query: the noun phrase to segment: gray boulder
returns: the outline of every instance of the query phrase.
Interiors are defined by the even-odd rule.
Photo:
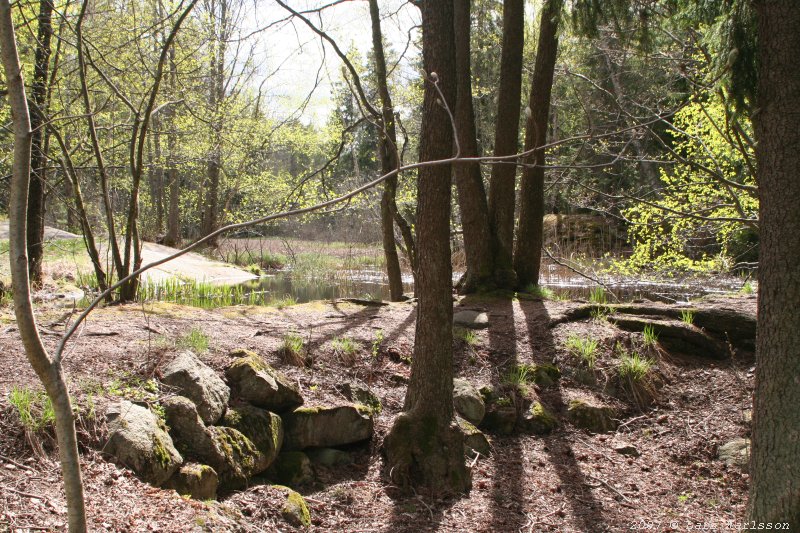
[[[196,500],[209,500],[216,499],[218,485],[219,483],[218,475],[212,467],[195,463],[189,463],[184,465],[165,483],[164,488],[170,488],[182,495],[187,495]]]
[[[576,427],[596,433],[608,432],[616,429],[617,425],[616,416],[616,412],[612,407],[603,405],[594,405],[585,401],[576,399],[571,401],[567,410],[567,416],[570,422]]]
[[[149,409],[132,403],[126,400],[122,400],[109,406],[106,415],[109,431],[109,439],[104,451],[112,455],[121,463],[130,468],[144,480],[154,485],[159,486],[169,479],[184,460],[175,448],[173,442],[160,419]]]
[[[473,310],[465,310],[454,313],[453,318],[454,325],[474,329],[481,329],[488,328],[490,324],[488,314],[486,313]]]
[[[312,447],[333,447],[358,442],[371,438],[373,434],[373,422],[370,408],[358,405],[343,405],[332,407],[319,407],[299,408],[283,416],[285,436],[284,446],[288,450],[297,450]]]
[[[528,432],[539,435],[544,435],[550,433],[557,425],[557,421],[554,415],[548,410],[544,406],[541,402],[535,400],[523,416],[521,423],[523,429]]]
[[[184,351],[169,363],[162,373],[162,380],[165,384],[175,388],[182,395],[193,401],[197,406],[197,410],[204,423],[209,425],[214,424],[220,419],[226,407],[230,397],[230,390],[223,380],[218,376],[216,372],[200,360],[196,355],[189,351]]]
[[[203,463],[212,466],[219,476],[220,488],[234,490],[245,487],[249,478],[266,470],[276,455],[268,456],[260,451],[253,441],[241,432],[231,427],[205,426],[199,416],[192,401],[181,397],[173,397],[162,402],[166,413],[170,431],[178,445],[187,455],[197,458]]]
[[[468,457],[472,458],[479,454],[485,457],[491,456],[491,445],[488,439],[479,429],[469,422],[461,418],[457,418],[458,425],[464,436],[464,447],[465,453]]]
[[[718,451],[718,458],[726,464],[730,466],[738,466],[744,468],[748,467],[750,455],[750,439],[744,438],[737,438],[721,446]]]
[[[485,414],[485,404],[482,396],[478,389],[468,381],[464,379],[456,378],[453,383],[454,385],[454,405],[456,412],[469,422],[475,425],[479,425],[483,419]]]
[[[247,350],[236,350],[229,355],[237,358],[226,370],[225,374],[235,393],[242,399],[254,405],[274,412],[281,413],[303,404],[303,399],[297,386],[282,374],[276,371],[257,354]]]
[[[310,459],[305,453],[298,451],[282,452],[268,471],[267,476],[272,480],[283,485],[298,486],[308,484],[314,480],[314,471]]]

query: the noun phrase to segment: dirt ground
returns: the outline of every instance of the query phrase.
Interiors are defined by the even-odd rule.
[[[105,308],[96,312],[71,347],[64,366],[82,413],[80,429],[90,525],[93,531],[289,531],[257,486],[217,502],[195,502],[138,481],[133,474],[106,461],[101,451],[103,442],[102,415],[90,421],[91,407],[103,405],[100,390],[122,377],[158,378],[160,366],[180,349],[175,341],[195,327],[203,330],[211,342],[202,359],[220,371],[230,362],[229,350],[242,347],[256,351],[299,384],[307,404],[343,399],[334,386],[350,379],[366,382],[383,402],[372,443],[352,448],[356,463],[333,470],[318,469],[318,482],[300,489],[312,511],[313,531],[596,532],[642,529],[653,531],[687,531],[700,523],[717,532],[744,518],[748,474],[716,460],[718,446],[735,438],[749,436],[747,417],[753,388],[753,359],[746,353],[721,361],[665,353],[656,366],[664,379],[654,406],[642,411],[622,399],[608,395],[603,380],[612,366],[613,345],[625,335],[606,321],[590,318],[551,326],[578,303],[488,298],[460,300],[456,307],[487,310],[491,327],[478,331],[476,347],[454,339],[456,374],[477,383],[499,383],[507,369],[518,363],[556,363],[564,373],[557,386],[533,391],[559,418],[559,427],[548,436],[491,436],[494,453],[472,464],[473,484],[470,494],[459,499],[443,499],[431,494],[405,495],[386,481],[379,444],[402,407],[414,338],[415,306],[412,302],[370,307],[342,302],[317,302],[280,309],[241,307],[206,310],[163,304],[140,304]],[[37,381],[22,352],[11,309],[0,308],[0,531],[64,530],[66,517],[55,452],[34,453],[7,398],[13,387],[36,387]],[[620,425],[616,433],[592,434],[576,429],[562,417],[571,398],[589,396],[620,407]],[[602,349],[597,365],[600,384],[588,387],[571,378],[567,368],[578,364],[563,346],[569,333],[597,338]],[[283,365],[276,351],[286,332],[298,332],[305,338],[313,364],[307,369]],[[46,344],[54,347],[71,311],[50,305],[39,314]],[[348,365],[331,350],[331,340],[346,335],[361,345],[356,364]],[[612,443],[621,440],[634,445],[642,456],[630,457],[617,454]],[[754,297],[739,297],[723,303],[755,313]],[[384,338],[374,357],[372,346],[381,331]]]

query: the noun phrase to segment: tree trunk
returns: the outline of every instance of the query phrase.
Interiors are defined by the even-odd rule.
[[[373,50],[375,59],[375,76],[382,107],[381,130],[378,148],[382,174],[386,174],[398,168],[399,162],[393,104],[389,93],[379,11],[377,0],[369,0],[372,29]],[[381,204],[382,241],[389,284],[391,301],[401,301],[403,294],[402,276],[394,233],[394,221],[397,210],[395,198],[399,178],[395,175],[384,182]]]
[[[32,138],[31,171],[28,196],[27,246],[29,263],[28,268],[31,281],[34,285],[40,285],[42,281],[42,267],[44,238],[45,190],[47,155],[45,149],[46,130],[43,126],[43,115],[47,107],[47,90],[51,48],[53,6],[51,0],[40,0],[38,18],[37,41],[35,56],[32,90],[32,97],[37,109],[31,114]]]
[[[524,0],[505,0],[503,6],[503,39],[501,57],[501,70],[495,133],[494,156],[505,156],[517,153],[518,145],[524,36]],[[495,164],[492,168],[488,204],[495,281],[499,287],[510,289],[516,287],[516,277],[512,264],[515,202],[516,161]]]
[[[213,45],[214,49],[211,58],[211,71],[209,93],[209,106],[211,114],[212,144],[207,166],[207,182],[206,197],[202,230],[203,236],[210,234],[217,229],[218,222],[219,192],[222,152],[222,106],[224,98],[224,67],[226,48],[226,34],[228,26],[227,7],[227,0],[219,0],[220,13],[216,14],[216,6],[212,5],[214,21],[214,34],[212,38],[216,41]],[[206,242],[211,246],[216,245],[216,237]]]
[[[796,0],[755,1],[758,17],[758,110],[753,117],[757,141],[756,150],[761,229],[758,303],[757,360],[754,397],[749,520],[758,522],[790,523],[792,531],[800,527],[800,409],[800,317],[796,307],[800,297],[800,180],[800,131],[797,127],[800,101],[800,4]]]
[[[402,415],[398,416],[384,442],[388,472],[393,482],[402,486],[425,487],[438,496],[467,491],[470,486],[470,477],[464,461],[463,436],[454,421],[452,340],[452,272],[449,239],[451,165],[420,167],[418,179],[417,230],[418,258],[417,272],[418,298],[415,345],[410,380]],[[452,128],[447,113],[437,102],[439,96],[431,80],[438,80],[445,100],[451,106],[455,99],[455,59],[453,51],[453,3],[449,2],[423,2],[422,9],[423,55],[424,69],[428,76],[425,87],[421,133],[420,162],[449,158],[453,144]]]
[[[514,257],[514,267],[518,277],[518,287],[524,288],[530,285],[538,285],[543,241],[544,193],[544,178],[545,150],[538,150],[531,156],[526,157],[522,180],[521,190],[520,211],[517,234],[517,244]],[[530,111],[526,126],[525,152],[546,145],[551,94],[558,48],[558,38],[557,33],[563,0],[547,0],[541,15],[537,55],[532,78],[529,106]]]
[[[26,246],[26,226],[28,195],[31,165],[31,146],[32,132],[22,73],[17,52],[10,5],[8,0],[0,0],[0,46],[12,113],[15,138],[9,213],[10,236],[9,241],[10,246],[9,255],[12,280],[12,290],[18,329],[23,342],[28,360],[42,382],[54,408],[59,452],[64,481],[67,504],[69,531],[74,533],[87,531],[83,491],[73,413],[68,390],[60,362],[51,359],[43,345],[39,335],[31,301]]]
[[[457,190],[466,259],[466,271],[459,285],[459,292],[466,293],[492,288],[492,259],[490,245],[489,218],[487,200],[479,163],[454,165],[454,173]],[[471,79],[470,50],[470,0],[454,0],[454,18],[457,96],[454,113],[460,149],[462,157],[475,157],[479,155],[477,143]]]
[[[165,121],[167,132],[167,169],[166,173],[169,190],[169,197],[167,221],[167,230],[164,243],[169,246],[177,246],[180,241],[180,221],[179,217],[180,189],[180,180],[176,163],[177,135],[175,128],[175,112],[172,105],[166,111]],[[169,56],[169,84],[171,94],[175,94],[177,87],[177,67],[175,61],[175,51],[174,44],[170,47]]]

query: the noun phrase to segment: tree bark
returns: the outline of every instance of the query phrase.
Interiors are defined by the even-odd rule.
[[[492,258],[490,246],[489,216],[485,189],[479,163],[454,165],[454,173],[457,190],[466,259],[466,271],[459,285],[459,292],[470,293],[479,290],[492,288]],[[454,19],[457,96],[454,113],[460,149],[462,157],[475,157],[479,155],[477,142],[471,78],[470,24],[470,8],[471,0],[454,0]]]
[[[470,477],[464,461],[463,436],[454,421],[453,393],[452,322],[452,272],[449,239],[451,165],[435,165],[419,168],[417,216],[417,289],[418,301],[415,344],[410,380],[403,411],[396,419],[384,442],[389,476],[398,485],[424,487],[439,495],[464,492],[470,488]],[[422,7],[423,55],[424,69],[428,76],[425,87],[421,133],[420,161],[430,161],[450,157],[453,145],[453,133],[448,114],[437,102],[440,98],[433,82],[438,80],[445,100],[450,106],[455,99],[455,60],[453,48],[453,3],[448,2],[423,2]]]
[[[750,495],[748,514],[751,521],[789,523],[792,530],[800,527],[800,426],[800,329],[800,315],[797,311],[797,303],[800,299],[800,183],[800,131],[797,126],[800,115],[800,29],[800,4],[794,0],[755,1],[758,21],[758,86],[756,100],[758,111],[752,116],[757,141],[756,152],[761,227],[756,354],[757,360],[754,397]]]
[[[31,301],[26,244],[26,228],[28,195],[31,165],[31,149],[32,131],[21,68],[19,62],[9,0],[0,0],[0,45],[13,119],[14,133],[14,157],[13,161],[9,216],[10,234],[10,263],[14,304],[17,323],[28,360],[42,382],[54,408],[59,452],[66,494],[69,530],[74,533],[87,531],[83,491],[80,469],[75,426],[69,394],[60,361],[51,359],[41,341]]]
[[[524,0],[505,0],[503,6],[503,39],[501,57],[501,69],[495,132],[494,156],[505,156],[517,153],[518,146],[524,36]],[[516,165],[514,161],[503,163],[492,166],[488,204],[495,281],[500,288],[513,289],[516,285],[516,277],[512,264],[515,205],[515,189]]]
[[[538,285],[543,241],[545,150],[541,149],[526,158],[522,177],[520,207],[514,263],[519,288],[524,288],[530,285]],[[541,15],[538,46],[529,99],[529,114],[526,125],[525,152],[546,145],[551,94],[558,48],[558,28],[563,0],[548,0],[544,5]]]
[[[31,171],[28,196],[27,246],[29,263],[28,268],[31,282],[35,285],[40,285],[42,281],[42,262],[43,258],[45,203],[45,189],[47,157],[45,147],[46,130],[43,126],[42,113],[46,113],[48,89],[47,91],[51,49],[52,27],[52,16],[53,6],[51,0],[40,0],[38,18],[37,41],[35,52],[33,81],[32,86],[32,98],[36,106],[36,111],[31,114],[32,138]]]
[[[382,174],[386,174],[398,168],[400,164],[398,155],[396,129],[393,105],[388,85],[379,10],[377,0],[369,0],[372,29],[372,35],[376,82],[381,103],[381,130],[378,148]],[[394,221],[397,213],[396,194],[398,179],[396,175],[384,181],[381,205],[382,241],[389,284],[391,301],[400,301],[403,296],[402,276],[394,233]]]

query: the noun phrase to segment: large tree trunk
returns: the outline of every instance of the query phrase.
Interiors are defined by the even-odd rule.
[[[47,108],[48,82],[51,48],[53,6],[51,0],[41,0],[39,4],[38,24],[32,90],[32,97],[37,109],[31,114],[32,136],[31,173],[28,196],[27,244],[29,264],[28,268],[31,282],[36,285],[41,285],[44,236],[45,198],[45,191],[47,156],[45,148],[46,130],[43,126],[43,115]]]
[[[461,293],[468,293],[483,289],[490,289],[492,284],[492,259],[490,247],[489,216],[485,190],[479,163],[454,165],[454,172],[457,189],[466,258],[466,271],[458,286]],[[473,157],[478,156],[471,78],[470,51],[470,0],[454,0],[454,18],[457,96],[454,113],[460,149],[462,157]]]
[[[501,57],[501,70],[495,133],[494,156],[507,156],[517,153],[518,145],[524,36],[524,0],[505,0],[503,10],[503,39]],[[511,289],[517,285],[512,263],[515,203],[516,162],[512,160],[492,166],[488,204],[494,263],[494,278],[499,287]]]
[[[522,177],[520,209],[514,263],[519,287],[524,288],[530,285],[538,285],[543,241],[544,193],[544,178],[545,150],[541,149],[526,158]],[[537,55],[532,78],[529,106],[530,112],[527,120],[526,129],[525,152],[546,145],[551,95],[558,47],[558,27],[563,0],[547,0],[541,15]]]
[[[59,452],[66,493],[69,530],[74,533],[87,531],[83,492],[74,419],[67,386],[59,360],[52,360],[43,345],[39,335],[31,301],[26,246],[26,227],[28,195],[31,165],[31,144],[32,132],[21,69],[17,52],[10,5],[8,0],[0,0],[0,46],[14,125],[14,157],[13,161],[9,216],[10,232],[9,238],[10,248],[9,255],[12,280],[12,290],[18,329],[23,342],[28,360],[42,382],[54,408]]]
[[[398,416],[384,442],[389,475],[398,485],[424,487],[439,495],[464,492],[470,487],[470,477],[464,461],[463,436],[454,421],[452,340],[452,272],[449,239],[451,165],[420,167],[418,180],[417,229],[417,271],[418,299],[415,345],[410,380],[402,415]],[[445,100],[451,106],[455,99],[455,60],[453,52],[453,2],[428,2],[422,3],[423,53],[424,68],[429,78],[425,86],[421,134],[420,161],[430,161],[450,157],[453,144],[452,127],[447,113],[437,102],[439,96],[431,80],[438,80]]]
[[[382,174],[386,174],[398,168],[399,162],[394,111],[388,85],[379,10],[377,0],[369,0],[372,29],[372,35],[376,82],[382,106],[381,130],[378,148]],[[394,233],[394,221],[397,210],[395,199],[398,182],[396,175],[385,180],[381,201],[382,241],[389,284],[391,301],[398,301],[402,299],[403,293],[402,275]]]
[[[758,112],[753,115],[757,142],[756,150],[761,229],[758,302],[757,361],[754,399],[749,520],[770,523],[789,522],[793,531],[800,527],[800,411],[800,317],[797,309],[800,293],[800,182],[800,131],[797,126],[800,114],[800,4],[795,0],[755,1],[758,15],[758,49],[759,81],[757,97]]]

